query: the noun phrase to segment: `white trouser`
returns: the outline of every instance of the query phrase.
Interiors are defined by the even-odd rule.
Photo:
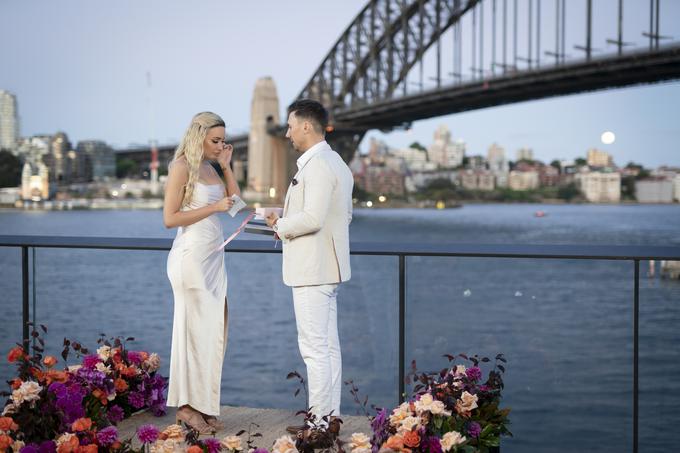
[[[340,415],[340,408],[342,363],[337,324],[337,299],[338,283],[328,285],[292,287],[297,330],[299,349],[307,369],[307,379],[309,394],[309,404],[317,418],[327,415],[332,411],[334,416]]]

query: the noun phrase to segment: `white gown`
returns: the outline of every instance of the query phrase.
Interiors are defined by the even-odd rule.
[[[227,342],[227,331],[228,311],[226,299],[227,281],[223,250],[218,248],[223,241],[222,226],[216,213],[196,223],[179,228],[167,261],[167,272],[174,295],[174,315],[167,406],[179,407],[187,404],[202,413],[215,416],[219,416],[222,365]],[[210,184],[196,183],[191,201],[185,209],[201,208],[224,197],[225,192],[223,184]]]

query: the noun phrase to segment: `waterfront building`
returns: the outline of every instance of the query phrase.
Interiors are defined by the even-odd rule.
[[[539,187],[539,175],[537,171],[533,170],[524,171],[514,170],[509,173],[508,182],[508,187],[512,190],[521,191],[532,190]]]
[[[469,190],[474,190],[491,191],[495,189],[495,176],[491,171],[485,170],[468,170],[460,173],[460,179],[462,187]]]
[[[494,143],[487,149],[487,157],[488,167],[492,172],[496,173],[509,172],[509,163],[505,157],[505,153],[504,148]]]
[[[596,203],[619,203],[621,196],[621,177],[619,173],[615,172],[603,172],[599,171],[587,172],[577,174],[577,179],[580,183],[581,190],[587,200]]]
[[[16,153],[20,134],[17,99],[15,95],[5,90],[0,90],[0,149],[6,149]]]
[[[638,202],[643,203],[672,203],[674,198],[673,190],[674,188],[674,181],[668,178],[662,177],[655,177],[635,181],[635,195]]]

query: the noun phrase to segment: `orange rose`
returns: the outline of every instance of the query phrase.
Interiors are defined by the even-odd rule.
[[[90,444],[86,446],[79,446],[76,451],[76,453],[97,453],[98,451],[98,446],[95,444]]]
[[[16,378],[11,382],[11,386],[13,390],[19,389],[22,383],[22,380],[18,378]]]
[[[99,399],[102,405],[107,405],[108,402],[106,393],[99,389],[95,389],[92,393],[92,394],[95,398]]]
[[[149,356],[148,352],[142,351],[138,351],[138,355],[139,354],[142,361],[146,361],[149,357]]]
[[[420,437],[418,433],[414,431],[408,431],[403,434],[403,444],[408,447],[415,448],[419,447],[420,443]]]
[[[126,367],[125,369],[121,370],[121,374],[128,377],[132,377],[136,376],[137,372],[137,369],[135,365],[131,365],[130,367]]]
[[[192,446],[190,446],[187,450],[186,449],[187,453],[202,453],[203,451],[203,449],[195,445],[194,445]]]
[[[61,444],[57,449],[57,453],[70,453],[74,452],[78,449],[79,445],[79,440],[77,436],[71,435],[69,439]]]
[[[119,441],[115,441],[111,446],[110,448],[113,450],[117,450],[121,448],[122,447],[122,443]]]
[[[72,427],[73,431],[86,431],[90,429],[92,425],[92,422],[90,418],[80,418],[73,422]]]
[[[387,440],[383,445],[382,447],[397,451],[401,450],[403,447],[403,440],[401,436],[397,435],[394,435],[387,439]]]
[[[23,357],[25,355],[22,347],[16,346],[9,351],[7,358],[8,362],[12,363]]]
[[[2,434],[1,436],[0,434],[0,451],[4,451],[10,447],[13,443],[13,440],[7,435],[6,434]]]
[[[168,434],[164,433],[166,432],[160,432],[158,438],[160,440],[164,440],[168,439]]]
[[[121,392],[121,393],[127,390],[128,386],[127,382],[123,379],[119,378],[117,378],[114,383],[116,392]]]
[[[43,360],[43,364],[49,368],[53,367],[58,361],[56,357],[52,356],[46,356]]]
[[[46,380],[48,384],[49,384],[56,381],[56,382],[60,382],[62,383],[68,380],[68,374],[64,371],[52,370],[48,370],[47,374],[46,375]]]
[[[19,427],[14,421],[11,417],[0,417],[0,431],[14,431],[18,430]]]

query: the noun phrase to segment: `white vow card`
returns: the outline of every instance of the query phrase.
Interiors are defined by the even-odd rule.
[[[234,217],[239,211],[245,207],[246,207],[246,203],[237,195],[235,194],[231,197],[234,201],[234,203],[232,207],[228,212],[228,214],[232,217]]]

